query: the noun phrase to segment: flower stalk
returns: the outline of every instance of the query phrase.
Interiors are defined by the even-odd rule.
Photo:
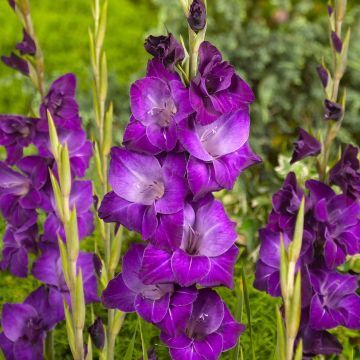
[[[66,303],[64,303],[67,326],[68,337],[72,353],[75,360],[84,360],[83,332],[85,321],[85,315],[86,309],[85,304],[83,282],[81,270],[77,272],[77,261],[79,254],[79,240],[76,209],[75,207],[71,209],[69,200],[71,189],[71,173],[69,155],[67,144],[61,145],[59,141],[51,114],[48,111],[48,119],[50,134],[51,146],[58,170],[59,176],[59,183],[50,169],[50,176],[59,217],[64,227],[66,240],[66,245],[61,238],[58,239],[61,256],[63,271],[65,280],[70,292],[71,304],[71,313]]]
[[[44,72],[45,68],[44,63],[44,57],[35,32],[32,20],[30,8],[30,0],[16,0],[15,11],[17,15],[21,21],[26,32],[34,42],[36,47],[36,51],[33,57],[28,56],[26,59],[28,60],[30,73],[29,75],[34,85],[39,92],[42,98],[46,97],[45,96],[45,91]]]
[[[284,241],[281,236],[280,280],[281,289],[284,305],[284,321],[278,316],[278,339],[277,354],[279,360],[292,360],[293,358],[295,341],[298,333],[300,323],[301,311],[301,271],[296,272],[296,265],[299,259],[302,243],[304,220],[304,205],[305,201],[303,197],[300,206],[294,232],[293,240],[289,245],[287,252],[284,243]],[[302,347],[301,341],[298,346]]]
[[[329,37],[332,50],[333,66],[333,76],[323,63],[322,67],[326,72],[327,81],[324,87],[326,97],[325,104],[326,111],[325,118],[328,121],[323,139],[323,151],[320,157],[318,165],[320,180],[325,182],[327,175],[327,169],[332,143],[336,136],[341,126],[344,116],[346,100],[346,91],[344,90],[342,95],[339,97],[340,87],[340,83],[344,75],[347,66],[348,52],[350,40],[350,28],[342,39],[342,27],[346,11],[347,0],[335,0],[335,8],[330,4],[329,21]],[[338,108],[338,112],[334,113],[328,107],[332,107]]]
[[[106,31],[108,2],[106,0],[101,4],[100,0],[94,0],[93,5],[93,11],[94,29],[89,29],[90,48],[91,62],[93,74],[93,99],[96,124],[99,136],[95,141],[95,158],[97,173],[101,183],[101,188],[99,192],[99,198],[103,198],[109,190],[108,179],[108,175],[109,155],[112,144],[113,105],[110,103],[106,111],[108,80],[106,54],[104,50],[104,42]],[[120,230],[112,237],[113,228],[110,224],[106,224],[99,219],[99,225],[104,247],[104,265],[107,281],[111,280],[114,276],[120,257],[121,249],[121,232]],[[104,356],[110,360],[114,358],[114,352],[115,340],[119,330],[114,333],[114,323],[116,315],[117,310],[109,309],[106,336],[106,345],[103,350]]]

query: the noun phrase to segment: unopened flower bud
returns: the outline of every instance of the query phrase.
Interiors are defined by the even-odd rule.
[[[201,30],[205,27],[206,23],[206,8],[204,3],[203,0],[193,0],[189,10],[188,21],[189,25],[194,32],[197,32]]]
[[[105,335],[103,323],[101,318],[97,316],[97,318],[93,324],[88,328],[88,331],[91,337],[91,339],[96,348],[101,349],[103,349],[105,341]]]
[[[26,60],[23,59],[17,55],[13,53],[8,57],[6,56],[2,56],[1,59],[5,65],[16,70],[20,72],[24,75],[28,76],[30,72],[29,65]]]
[[[327,99],[324,101],[325,109],[324,120],[332,120],[337,121],[341,118],[343,114],[343,110],[341,106],[337,103],[331,101]]]
[[[337,53],[341,53],[343,44],[342,45],[342,41],[339,37],[336,32],[333,31],[331,34],[331,37],[333,45]]]
[[[36,51],[36,46],[35,42],[28,33],[27,33],[24,28],[23,33],[23,40],[19,43],[16,46],[16,47],[20,52],[23,55],[35,55]]]
[[[327,70],[325,69],[323,65],[319,65],[317,68],[317,71],[320,79],[324,88],[326,88],[328,83],[329,77]]]

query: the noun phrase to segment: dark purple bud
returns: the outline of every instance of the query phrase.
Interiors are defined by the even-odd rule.
[[[342,41],[339,37],[336,32],[332,31],[331,36],[331,40],[332,38],[333,45],[337,53],[341,53],[342,49]]]
[[[103,349],[105,340],[105,335],[103,323],[101,318],[97,316],[97,318],[93,324],[89,327],[88,326],[88,331],[94,344],[96,348],[101,349]]]
[[[206,23],[206,8],[204,3],[203,0],[193,0],[189,10],[188,21],[189,26],[190,26],[193,31],[197,32],[201,30],[205,27]]]
[[[340,120],[343,114],[343,110],[341,106],[341,105],[338,104],[327,99],[324,101],[325,109],[324,120],[332,120],[336,121]]]
[[[309,156],[315,156],[319,154],[321,150],[321,145],[319,141],[304,130],[300,127],[299,133],[299,137],[294,143],[294,150],[292,158],[290,162],[292,164],[300,160]]]
[[[16,46],[16,47],[20,52],[23,55],[35,55],[36,51],[36,45],[34,41],[28,33],[27,33],[24,28],[23,33],[23,40],[19,43]]]
[[[317,71],[320,79],[324,88],[326,88],[328,83],[329,77],[327,70],[321,65],[320,64],[317,68]]]
[[[98,255],[94,253],[93,256],[93,262],[96,275],[100,278],[101,277],[102,269],[102,263]]]
[[[329,4],[327,8],[328,12],[328,15],[331,16],[333,12],[333,7],[330,5]]]
[[[171,70],[174,70],[175,65],[183,60],[185,56],[184,49],[171,33],[166,36],[154,36],[150,35],[145,41],[144,46],[146,51],[162,62],[165,67]]]
[[[12,10],[15,10],[15,6],[16,6],[15,0],[8,0],[9,5],[14,9]]]
[[[158,357],[156,356],[154,347],[150,347],[148,351],[147,350],[147,354],[148,360],[158,360]],[[138,360],[143,360],[144,358],[142,357]]]
[[[29,66],[27,62],[25,60],[13,53],[8,57],[6,56],[2,56],[1,59],[5,65],[18,71],[27,76],[29,75]]]

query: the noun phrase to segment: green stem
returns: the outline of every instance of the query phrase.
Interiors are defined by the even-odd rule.
[[[55,360],[54,341],[54,337],[53,330],[48,332],[45,341],[44,356],[45,360]]]

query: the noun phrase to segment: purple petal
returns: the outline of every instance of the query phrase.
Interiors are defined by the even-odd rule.
[[[170,354],[172,359],[175,360],[185,360],[183,359],[190,360],[204,360],[204,357],[198,354],[193,346],[189,346],[189,347],[178,349],[171,347],[170,350]]]
[[[310,310],[310,324],[314,329],[319,330],[326,329],[330,329],[339,325],[330,314],[323,306],[320,301],[319,297],[316,294],[311,301]]]
[[[145,248],[145,245],[139,244],[132,244],[128,252],[124,255],[123,262],[123,271],[122,276],[125,283],[128,288],[137,293],[141,292],[145,287],[145,286],[140,279],[140,271],[142,263],[143,256]]]
[[[119,223],[123,225],[130,230],[133,230],[141,234],[142,228],[142,223],[143,217],[147,207],[145,205],[141,205],[129,202],[116,195],[113,191],[105,195],[103,200],[99,209],[99,217],[106,222],[115,222]]]
[[[197,248],[199,253],[204,256],[214,257],[225,253],[233,244],[237,236],[235,229],[236,224],[229,219],[221,202],[210,198],[207,202],[196,211],[196,220],[195,227],[199,234],[201,234],[201,239]]]
[[[142,266],[140,272],[140,277],[144,284],[152,284],[167,283],[174,282],[174,277],[171,266],[171,255],[166,251],[157,248],[151,245],[148,245],[145,250],[143,256],[142,262]]]
[[[199,285],[211,287],[217,286],[224,285],[230,288],[234,288],[233,274],[234,276],[234,268],[237,258],[239,250],[234,244],[228,251],[221,255],[216,257],[210,257],[210,271],[205,277],[200,280]]]
[[[0,348],[2,351],[4,355],[6,360],[16,360],[14,356],[13,350],[14,342],[10,341],[4,334],[2,331],[0,334]]]
[[[171,300],[171,305],[174,306],[183,306],[191,304],[196,300],[198,294],[197,290],[195,286],[192,287],[182,288],[177,289],[173,294]]]
[[[210,269],[210,261],[207,257],[203,256],[190,256],[180,249],[179,249],[174,252],[171,261],[172,268],[177,283],[178,283],[182,286],[189,286],[198,282],[208,274]]]
[[[4,304],[2,310],[2,326],[5,336],[10,340],[15,342],[16,341],[23,336],[26,329],[26,324],[29,319],[39,316],[35,309],[31,306],[26,304]]]
[[[194,341],[194,347],[197,353],[206,359],[217,360],[220,355],[222,351],[223,344],[223,340],[221,335],[217,333],[214,333],[207,336],[203,339],[198,340]]]
[[[120,148],[113,148],[111,152],[111,159],[109,175],[109,181],[115,193],[119,196],[128,201],[144,205],[152,205],[155,200],[163,195],[164,191],[162,174],[162,170],[158,161],[154,156],[133,153],[127,150]]]
[[[140,294],[136,296],[135,303],[135,309],[139,314],[142,317],[148,322],[157,323],[163,320],[168,310],[170,301],[170,294],[168,293],[162,297],[158,300],[154,300],[148,299],[144,297]]]
[[[2,62],[7,66],[22,73],[23,75],[28,76],[29,74],[29,66],[28,62],[20,57],[13,53],[9,56],[10,57],[4,56],[1,57]]]
[[[184,329],[190,317],[192,310],[192,304],[188,304],[183,306],[170,306],[166,315],[160,323],[158,324],[159,328],[169,336],[172,337],[178,336]]]
[[[107,288],[103,291],[102,298],[102,302],[105,307],[114,309],[115,308],[125,312],[134,312],[135,308],[134,304],[136,296],[136,293],[129,289],[125,284],[122,277],[122,274],[120,274],[109,282]]]

